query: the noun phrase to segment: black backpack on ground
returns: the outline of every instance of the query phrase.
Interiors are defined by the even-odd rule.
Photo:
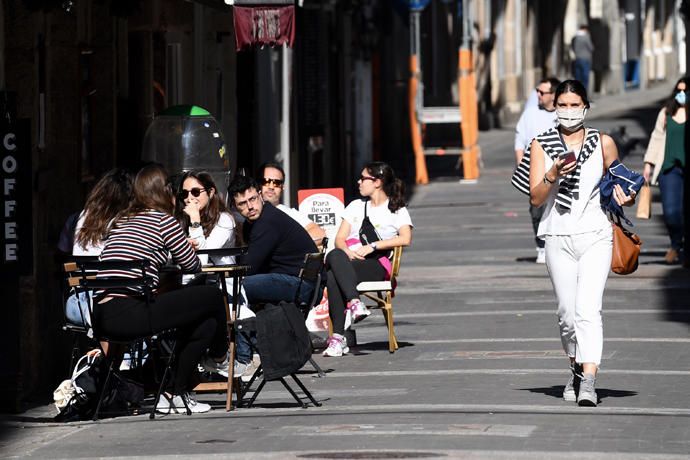
[[[256,321],[257,338],[263,370],[266,380],[274,380],[295,373],[307,363],[312,353],[311,341],[305,323],[303,314],[295,304],[282,301],[278,305],[272,304],[266,304],[264,308],[257,312]]]

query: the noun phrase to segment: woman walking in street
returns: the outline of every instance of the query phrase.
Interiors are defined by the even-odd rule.
[[[598,185],[605,168],[618,158],[618,151],[611,137],[601,134],[595,129],[583,126],[589,103],[586,91],[582,84],[575,80],[566,80],[557,87],[555,94],[558,126],[536,137],[531,146],[530,183],[531,205],[545,207],[537,235],[545,239],[546,263],[558,303],[558,321],[563,348],[569,359],[572,374],[563,392],[563,398],[568,401],[577,401],[580,406],[596,406],[598,401],[595,389],[595,382],[602,355],[603,343],[603,330],[601,312],[604,288],[610,269],[612,254],[612,226],[601,207]],[[613,195],[618,205],[631,206],[635,197],[626,196],[621,186],[615,185]]]
[[[363,281],[379,281],[387,279],[390,275],[391,264],[388,257],[395,246],[409,246],[412,238],[412,223],[404,201],[404,190],[402,181],[396,177],[391,167],[385,163],[374,162],[365,166],[358,180],[360,194],[363,198],[352,201],[344,210],[342,221],[335,238],[335,249],[328,254],[327,261],[328,277],[327,281],[329,312],[333,326],[333,334],[329,337],[327,349],[323,352],[324,356],[338,357],[349,352],[344,333],[352,321],[356,322],[371,314],[361,301],[356,286]]]
[[[686,107],[687,103],[687,78],[682,78],[677,81],[671,94],[660,111],[644,158],[645,165],[643,175],[648,184],[659,184],[661,194],[663,215],[670,239],[670,246],[665,256],[665,261],[670,264],[675,264],[681,261],[681,250],[683,246],[684,223],[683,210],[683,193],[685,158],[685,123],[687,119]]]

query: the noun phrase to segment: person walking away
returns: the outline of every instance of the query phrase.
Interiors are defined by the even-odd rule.
[[[573,72],[574,78],[580,82],[586,90],[589,90],[589,78],[594,48],[587,25],[582,24],[571,41],[571,48],[575,56],[573,64]]]
[[[596,406],[598,401],[595,389],[595,382],[602,355],[603,343],[603,329],[601,313],[604,288],[610,269],[612,254],[612,226],[601,207],[598,186],[604,172],[618,157],[617,148],[612,138],[584,125],[589,102],[584,86],[578,80],[566,80],[557,87],[555,95],[558,126],[538,136],[531,144],[530,183],[531,205],[545,207],[537,234],[545,239],[546,265],[553,285],[558,305],[558,323],[563,348],[569,360],[572,375],[564,389],[563,398],[567,401],[576,401],[581,406]],[[634,202],[634,196],[627,196],[620,186],[615,185],[613,196],[618,205],[631,206]]]
[[[658,184],[660,188],[664,221],[666,225],[670,240],[670,247],[665,255],[665,261],[669,264],[675,264],[680,262],[682,258],[684,227],[684,214],[683,204],[685,157],[685,125],[687,118],[687,78],[681,78],[676,83],[672,92],[659,112],[644,158],[644,168],[643,175],[647,183],[654,185]]]
[[[557,121],[554,100],[554,91],[561,81],[552,77],[541,80],[535,90],[538,104],[526,107],[521,116],[516,126],[515,140],[514,145],[516,161],[517,167],[522,160],[526,150],[536,136],[555,126]],[[529,205],[529,211],[532,222],[537,254],[536,263],[545,264],[544,240],[536,236],[543,209]]]

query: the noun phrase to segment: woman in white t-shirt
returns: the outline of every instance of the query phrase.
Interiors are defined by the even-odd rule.
[[[327,257],[329,314],[333,325],[333,334],[329,337],[327,349],[323,352],[324,356],[338,357],[349,352],[344,333],[351,323],[365,318],[371,313],[360,300],[356,285],[363,281],[381,281],[389,278],[391,270],[389,256],[393,247],[400,246],[407,246],[411,243],[413,226],[404,201],[404,184],[395,174],[390,166],[381,162],[374,162],[365,166],[358,180],[360,194],[363,198],[352,201],[343,211],[343,218],[335,239],[335,249],[330,252]]]

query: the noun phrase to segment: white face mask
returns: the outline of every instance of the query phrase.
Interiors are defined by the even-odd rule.
[[[566,129],[573,131],[583,126],[583,125],[587,110],[586,108],[574,108],[572,109],[557,109],[556,112],[558,119],[560,125]]]

